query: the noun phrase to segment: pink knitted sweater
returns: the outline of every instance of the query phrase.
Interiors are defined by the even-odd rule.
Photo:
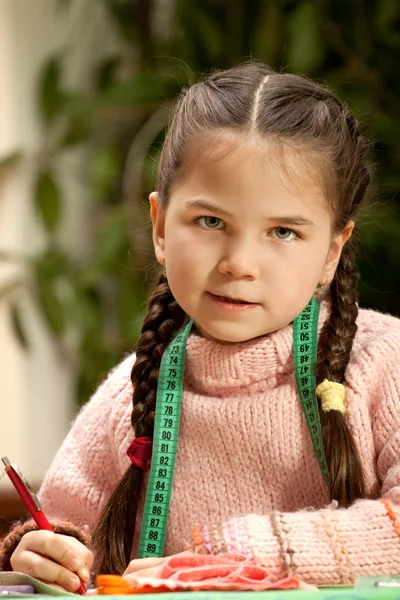
[[[358,501],[349,509],[338,509],[329,502],[328,492],[316,459],[296,389],[294,374],[291,325],[262,338],[234,345],[221,345],[192,334],[188,340],[181,426],[165,551],[166,555],[181,552],[190,543],[192,526],[201,525],[209,539],[209,549],[215,553],[227,550],[247,555],[266,566],[279,578],[289,572],[315,585],[351,583],[356,575],[399,574],[400,568],[400,320],[371,310],[360,310],[351,359],[346,372],[347,419],[360,452],[367,482],[368,499]],[[132,440],[130,420],[132,391],[130,373],[134,358],[131,354],[116,368],[81,411],[47,474],[40,493],[40,498],[47,513],[92,530],[111,492],[130,463],[125,451]],[[145,493],[143,489],[132,553],[135,557]],[[319,328],[329,313],[329,302],[322,302]]]

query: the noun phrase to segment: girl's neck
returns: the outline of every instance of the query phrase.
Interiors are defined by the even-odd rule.
[[[191,387],[196,393],[216,396],[225,396],[230,393],[237,395],[248,395],[252,389],[259,391],[263,389],[274,388],[288,378],[294,378],[293,345],[293,328],[292,324],[263,336],[246,341],[232,344],[226,344],[206,339],[195,330],[189,337],[187,344],[185,375],[185,383]],[[321,303],[318,328],[320,332],[330,313],[330,302],[325,300]]]

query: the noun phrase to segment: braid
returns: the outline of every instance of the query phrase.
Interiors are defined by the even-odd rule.
[[[147,436],[152,437],[154,426],[154,418],[159,369],[163,353],[173,336],[183,324],[185,319],[185,314],[174,298],[168,284],[165,272],[160,275],[157,287],[150,298],[148,310],[137,345],[136,354],[136,361],[132,369],[131,376],[134,391],[133,396],[133,408],[131,420],[135,433],[135,437]]]
[[[334,279],[331,284],[332,312],[329,320],[321,334],[320,354],[317,366],[317,385],[325,379],[342,383],[349,360],[353,342],[357,329],[356,321],[358,314],[357,300],[358,296],[357,287],[359,275],[354,269],[355,253],[350,240],[344,246]],[[320,407],[321,422],[323,439],[330,475],[330,490],[331,500],[337,500],[341,506],[348,506],[358,498],[365,496],[365,483],[359,455],[343,415],[337,411],[323,412]]]
[[[133,385],[133,407],[131,421],[136,437],[153,436],[156,398],[159,369],[163,352],[175,333],[185,322],[185,314],[174,298],[169,287],[165,273],[161,273],[157,286],[149,300],[148,309],[136,350],[136,360],[131,373],[131,378]],[[129,562],[135,528],[137,506],[143,482],[143,471],[135,465],[131,464],[116,487],[107,504],[93,535],[92,544],[95,553],[99,552],[103,556],[99,572],[122,574]]]

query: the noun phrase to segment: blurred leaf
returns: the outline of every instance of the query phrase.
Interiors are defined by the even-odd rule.
[[[127,248],[127,235],[126,231],[127,225],[124,209],[118,206],[110,209],[103,219],[96,236],[96,254],[97,260],[102,266],[112,267],[116,261],[120,260],[122,250]]]
[[[256,55],[260,56],[264,61],[269,62],[273,59],[280,49],[279,45],[281,44],[281,21],[282,17],[281,12],[283,8],[281,4],[276,2],[267,2],[262,5],[262,12],[258,22],[256,25],[256,29],[253,48]]]
[[[43,283],[39,285],[38,294],[38,300],[43,312],[44,317],[52,332],[59,337],[66,331],[66,322],[64,310],[62,303],[56,291],[55,287],[47,283]]]
[[[36,207],[40,218],[47,231],[51,233],[55,230],[59,222],[61,213],[61,205],[60,192],[57,184],[52,175],[48,172],[40,172],[36,178],[34,194]]]
[[[83,268],[79,275],[79,283],[83,290],[91,289],[96,287],[101,281],[107,272],[107,267],[100,263],[100,262],[97,258],[96,254],[94,254],[90,263]]]
[[[89,136],[90,130],[88,122],[81,118],[75,117],[76,118],[71,118],[67,126],[66,131],[61,140],[60,144],[61,148],[69,147],[81,144],[87,140]]]
[[[147,72],[136,72],[127,81],[116,83],[101,94],[99,98],[102,103],[111,104],[119,106],[140,106],[145,107],[150,103],[160,101],[166,99],[166,93],[157,80],[156,77]]]
[[[138,277],[124,269],[121,269],[118,275],[117,310],[121,335],[126,342],[132,345],[139,335],[142,327],[142,323],[144,315],[144,310],[147,292],[143,283]]]
[[[35,270],[38,299],[45,319],[53,333],[59,336],[66,330],[66,310],[60,297],[58,289],[61,282],[66,278],[71,277],[71,266],[65,254],[56,248],[52,248],[47,250],[33,260],[33,266]]]
[[[399,24],[400,14],[400,9],[398,1],[388,0],[378,0],[376,12],[374,22],[377,29],[382,34],[387,34],[392,28],[394,29]]]
[[[200,8],[193,7],[189,13],[191,21],[193,25],[193,32],[198,38],[211,60],[216,60],[222,48],[222,43],[223,39],[217,23],[215,21],[210,11],[205,7],[203,6]]]
[[[69,277],[73,275],[73,265],[71,264],[67,255],[55,247],[50,247],[41,254],[37,255],[32,262],[35,271],[36,277],[41,283],[45,284],[49,282],[52,282],[62,277],[68,276]]]
[[[101,308],[92,295],[87,291],[83,289],[78,285],[74,285],[74,300],[75,304],[74,309],[74,319],[78,324],[82,337],[83,338],[89,336],[89,338],[98,337],[101,331]]]
[[[19,342],[25,351],[29,349],[29,343],[27,333],[26,335],[25,325],[23,321],[23,317],[20,304],[15,301],[10,304],[10,316],[13,329],[16,337]]]
[[[96,67],[94,75],[95,88],[98,90],[103,91],[111,87],[115,83],[116,77],[116,72],[121,62],[118,56],[108,57]]]
[[[161,152],[161,146],[157,146],[157,147],[153,144],[148,153],[145,159],[143,168],[142,177],[142,181],[144,190],[149,191],[153,191],[156,186],[157,171],[157,167],[159,159]]]
[[[97,96],[95,96],[83,91],[75,91],[73,92],[69,91],[64,93],[63,102],[63,113],[68,116],[73,123],[77,120],[80,125],[86,127],[90,130],[94,121],[98,126],[98,114],[97,112],[100,106]]]
[[[99,149],[97,153],[91,158],[89,169],[90,180],[94,195],[106,199],[115,185],[121,174],[120,158],[115,147],[111,146],[107,146]]]
[[[46,123],[50,123],[61,110],[64,104],[64,96],[61,87],[61,59],[57,56],[52,56],[44,65],[39,77],[39,105],[42,117]]]
[[[136,2],[132,3],[132,0],[102,0],[109,12],[111,20],[113,20],[113,25],[118,28],[118,32],[121,39],[131,44],[133,39],[132,30],[135,26],[135,24],[138,29],[140,20],[137,13],[142,7],[140,3]],[[136,35],[134,39],[139,38]]]
[[[325,54],[325,44],[320,32],[315,12],[312,3],[308,0],[304,0],[298,3],[290,15],[288,23],[288,42],[286,56],[286,62],[291,70],[295,70],[304,73],[316,70],[320,66]]]

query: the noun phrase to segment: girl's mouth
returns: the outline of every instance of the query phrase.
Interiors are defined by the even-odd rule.
[[[250,302],[244,300],[231,298],[217,295],[208,292],[207,294],[214,303],[220,308],[224,310],[233,311],[241,311],[251,309],[259,306],[259,304]]]

